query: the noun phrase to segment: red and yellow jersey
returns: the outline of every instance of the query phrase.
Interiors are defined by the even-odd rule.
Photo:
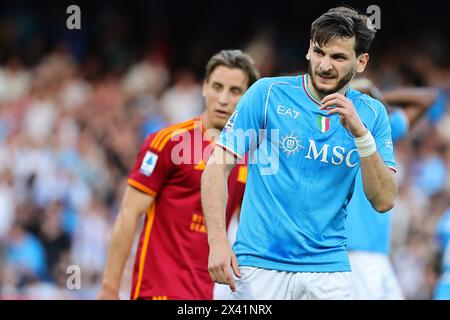
[[[205,220],[202,210],[200,188],[201,176],[214,145],[204,137],[201,121],[193,119],[161,130],[150,135],[143,144],[137,159],[128,178],[129,185],[154,197],[153,203],[147,210],[144,227],[140,236],[134,268],[131,299],[213,299],[213,284],[207,269],[209,250],[207,239]],[[238,164],[231,173],[228,182],[229,199],[227,205],[227,226],[232,215],[242,201],[245,186],[247,167]]]

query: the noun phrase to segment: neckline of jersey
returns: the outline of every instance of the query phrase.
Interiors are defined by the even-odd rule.
[[[315,103],[319,106],[321,107],[322,105],[320,101],[316,98],[312,92],[311,93],[308,87],[308,74],[304,74],[302,78],[302,82],[304,90],[308,97]]]
[[[319,106],[322,107],[322,104],[319,99],[318,100],[310,90],[308,86],[308,82],[309,76],[308,74],[304,74],[302,77],[302,82],[304,90],[308,97],[315,103]],[[344,96],[348,97],[348,87],[344,95]]]

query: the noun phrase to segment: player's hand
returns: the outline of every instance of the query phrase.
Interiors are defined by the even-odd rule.
[[[238,264],[237,259],[229,243],[227,237],[226,238],[210,241],[210,251],[208,265],[208,270],[212,280],[215,282],[229,285],[232,292],[236,292],[236,286],[233,278],[231,272],[231,268],[237,277],[241,277]]]
[[[103,287],[102,287],[97,297],[98,300],[120,300],[118,291],[116,290],[109,290]]]
[[[341,93],[333,93],[323,98],[322,103],[322,109],[327,108],[332,110],[328,112],[329,115],[338,113],[342,124],[346,129],[350,131],[355,138],[364,136],[367,132],[367,128],[365,127],[358,114],[351,100],[347,98]]]

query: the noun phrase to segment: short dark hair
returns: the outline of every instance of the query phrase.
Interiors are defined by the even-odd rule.
[[[235,68],[240,69],[247,75],[248,83],[249,88],[260,76],[258,71],[253,60],[249,55],[244,53],[240,50],[223,50],[213,56],[207,63],[205,77],[206,81],[208,81],[211,74],[216,68],[220,66],[224,66],[230,68]]]
[[[371,23],[370,19],[366,16],[349,7],[345,7],[344,6],[333,8],[323,14],[312,23],[311,28],[311,40],[321,46],[326,45],[327,42],[334,38],[338,37],[351,38],[355,35],[355,51],[356,55],[367,52],[375,36],[376,30]]]

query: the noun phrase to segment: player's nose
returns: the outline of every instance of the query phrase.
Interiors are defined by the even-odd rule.
[[[229,92],[228,92],[224,90],[220,95],[219,98],[219,103],[222,105],[228,105],[230,101],[230,96]]]
[[[321,72],[326,72],[330,71],[333,67],[331,63],[330,59],[325,57],[320,61],[319,68]]]

